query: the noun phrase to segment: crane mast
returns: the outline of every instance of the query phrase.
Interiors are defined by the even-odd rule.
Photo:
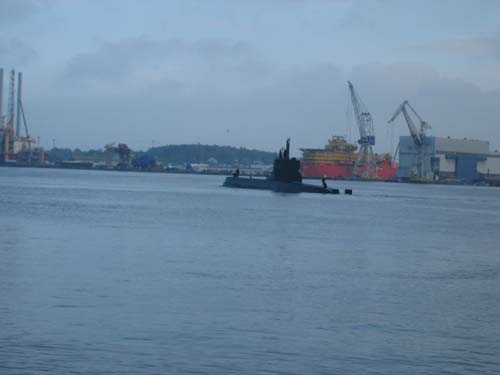
[[[360,135],[358,142],[360,149],[354,167],[353,174],[368,178],[376,178],[377,174],[377,166],[375,156],[373,152],[372,146],[375,145],[375,139],[373,121],[371,114],[364,105],[354,87],[352,83],[348,80],[348,85],[353,109]]]
[[[358,141],[359,145],[366,144],[375,145],[375,138],[374,134],[373,121],[370,113],[363,104],[352,83],[349,80],[348,83],[353,109],[360,134],[360,138]]]
[[[419,119],[420,123],[419,135],[422,140],[426,137],[426,131],[431,128],[430,124],[423,120],[411,105],[407,100],[407,105],[418,119]]]
[[[426,135],[426,130],[431,128],[431,126],[421,118],[415,110],[406,99],[398,108],[392,117],[388,122],[391,123],[397,118],[400,113],[403,113],[403,115],[415,144],[422,145],[424,139]],[[420,129],[417,129],[406,108],[406,107],[410,108],[410,109],[418,119],[420,122]]]
[[[15,83],[15,72],[13,69],[10,73],[10,76],[8,90],[8,98],[7,113],[6,120],[4,128],[3,145],[3,160],[6,161],[11,159],[12,145],[14,134],[14,127],[13,129],[14,121],[14,117]]]
[[[420,117],[416,111],[406,99],[396,110],[394,114],[388,122],[391,123],[402,113],[417,151],[417,177],[422,178],[426,178],[430,175],[431,171],[430,163],[424,157],[424,150],[426,146],[425,140],[426,136],[426,130],[432,127]],[[420,123],[420,128],[418,129],[415,125],[407,109],[407,106],[418,119]]]
[[[406,99],[398,108],[392,117],[387,123],[391,123],[402,113],[404,117],[408,127],[411,135],[415,144],[422,145],[423,142],[420,134],[413,122],[406,108],[407,104],[409,107],[409,103]]]

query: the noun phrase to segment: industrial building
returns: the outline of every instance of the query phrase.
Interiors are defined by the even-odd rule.
[[[406,99],[396,110],[389,123],[393,123],[399,115],[403,116],[410,132],[410,136],[401,136],[396,154],[399,150],[399,166],[395,177],[400,180],[424,182],[431,181],[444,181],[466,183],[482,182],[491,184],[500,185],[500,154],[496,151],[491,153],[489,142],[464,138],[458,139],[430,136],[425,133],[431,128],[429,123],[423,120],[410,103]],[[417,127],[409,114],[412,113],[418,120],[419,124]]]
[[[419,168],[424,171],[423,178],[437,180],[447,180],[463,182],[473,182],[482,181],[494,183],[500,183],[500,153],[490,151],[490,146],[488,141],[465,139],[458,139],[427,136],[421,146],[417,148],[412,136],[401,136],[399,143],[399,166],[396,178],[406,180],[418,177]]]

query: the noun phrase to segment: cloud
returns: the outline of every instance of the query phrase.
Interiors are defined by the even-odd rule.
[[[445,67],[446,71],[459,77],[467,77],[468,81],[473,82],[490,89],[500,88],[500,34],[491,34],[489,35],[479,35],[468,37],[443,39],[417,45],[412,45],[404,48],[403,50],[417,55],[426,56],[432,56],[432,61],[436,65]]]
[[[2,0],[0,3],[0,25],[7,25],[11,23],[26,19],[28,17],[38,12],[42,7],[48,3],[46,0]]]
[[[60,135],[60,143],[78,146],[71,139],[79,140],[80,147],[97,147],[112,140],[128,142],[133,147],[146,147],[154,138],[156,144],[167,143],[190,143],[194,142],[226,144],[261,147],[272,151],[288,135],[292,136],[296,146],[307,146],[317,137],[321,146],[330,135],[333,121],[330,116],[335,112],[333,104],[345,96],[341,89],[342,75],[339,69],[327,63],[310,69],[296,69],[281,72],[271,80],[262,75],[250,90],[246,83],[257,78],[250,68],[239,72],[245,81],[240,83],[245,88],[228,95],[218,87],[228,82],[202,81],[196,89],[186,89],[185,85],[176,81],[162,79],[148,83],[138,90],[133,83],[118,93],[112,93],[96,88],[89,90],[76,90],[77,95],[60,88],[54,91],[61,94],[58,98],[45,96],[38,100],[33,110],[41,128],[50,128],[51,133]],[[224,77],[221,72],[219,78],[232,81],[231,71]],[[58,113],[55,122],[52,113]]]
[[[350,31],[354,30],[375,31],[378,29],[378,24],[371,10],[373,10],[373,3],[369,3],[365,1],[354,0],[351,4],[346,14],[341,18],[337,24],[337,28],[340,30],[346,30]]]
[[[488,36],[478,36],[466,38],[458,38],[436,41],[422,47],[437,53],[454,55],[460,57],[476,61],[486,58],[500,62],[500,36],[494,35],[490,35]]]
[[[24,41],[16,37],[10,38],[4,38],[0,37],[0,56],[2,56],[2,63],[6,65],[6,66],[10,65],[14,66],[20,64],[24,64],[35,58],[37,54],[35,50],[27,45]]]
[[[391,146],[387,122],[397,106],[405,99],[409,100],[425,120],[433,124],[433,135],[487,139],[498,149],[500,145],[499,117],[500,91],[483,90],[476,85],[441,74],[429,65],[414,63],[383,64],[369,63],[357,66],[349,72],[329,63],[294,66],[289,63],[272,62],[262,58],[253,45],[228,40],[206,39],[190,42],[178,39],[159,41],[141,37],[110,43],[101,43],[97,49],[76,56],[68,63],[64,75],[49,94],[32,101],[33,117],[39,120],[38,125],[51,135],[58,134],[59,143],[83,147],[99,147],[110,141],[126,142],[135,148],[146,148],[154,138],[156,144],[194,143],[227,144],[273,150],[288,136],[292,137],[294,147],[323,147],[331,135],[351,135],[351,140],[356,141],[358,131],[352,119],[346,80],[351,79],[374,118],[378,152],[389,151]],[[408,134],[405,123],[398,122],[395,128],[396,136]]]
[[[235,42],[223,39],[201,39],[194,42],[188,42],[181,39],[169,39],[165,41],[156,41],[143,36],[123,40],[116,42],[102,42],[96,50],[80,54],[72,58],[67,65],[65,72],[65,77],[77,80],[89,80],[113,81],[129,77],[141,71],[148,70],[160,76],[165,72],[180,73],[187,67],[195,65],[207,65],[212,67],[219,64],[228,65],[243,63],[250,58],[250,48],[248,44],[241,42]]]
[[[96,51],[82,53],[72,58],[67,65],[65,73],[66,77],[81,80],[90,79],[107,80],[125,77],[133,72],[133,68],[139,66],[152,59],[159,59],[166,56],[165,49],[143,38],[133,38],[117,43],[102,43]]]

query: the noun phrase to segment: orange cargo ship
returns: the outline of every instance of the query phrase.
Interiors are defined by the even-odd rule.
[[[301,162],[301,171],[304,178],[315,178],[348,179],[354,176],[361,176],[364,172],[362,167],[355,171],[354,168],[357,156],[356,152],[357,146],[347,142],[345,138],[340,136],[333,136],[324,149],[301,149],[303,156]],[[390,180],[394,178],[397,170],[397,163],[391,161],[390,155],[384,154],[376,157],[377,161],[377,168],[376,175],[378,180]]]

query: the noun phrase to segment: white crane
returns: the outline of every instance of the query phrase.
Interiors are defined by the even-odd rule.
[[[362,177],[369,177],[373,178],[376,177],[377,170],[377,166],[372,147],[375,143],[375,139],[373,121],[371,114],[361,100],[352,83],[348,81],[352,105],[356,120],[359,129],[360,137],[358,141],[360,148],[354,167],[354,174],[358,173],[360,168]]]

